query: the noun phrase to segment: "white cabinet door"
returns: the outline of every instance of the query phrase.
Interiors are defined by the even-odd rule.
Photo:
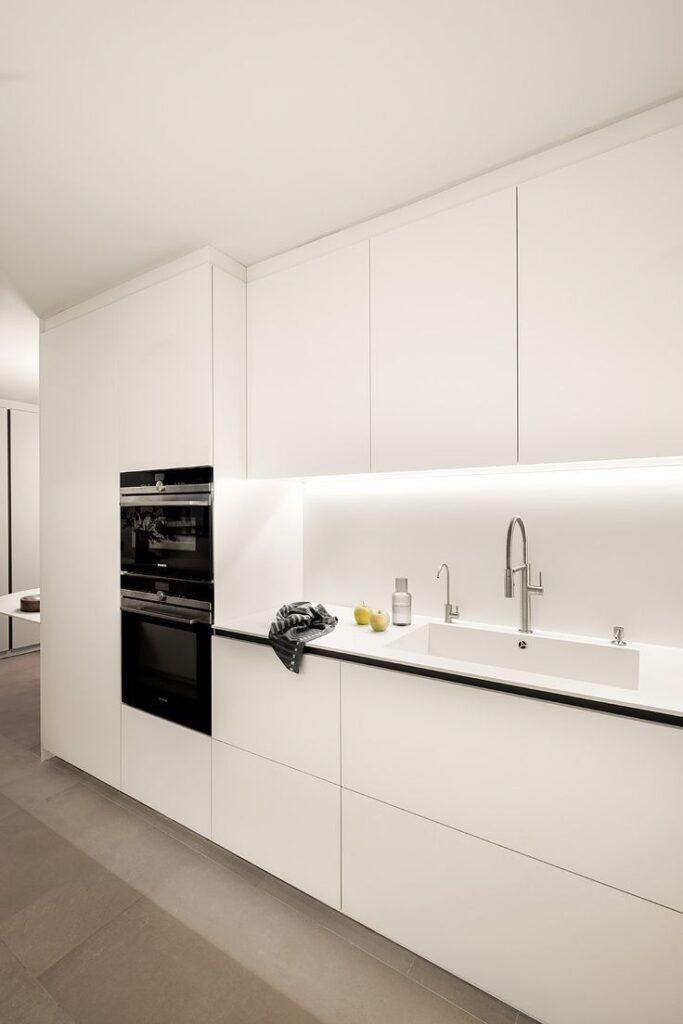
[[[539,1020],[557,1024],[644,1024],[678,1024],[683,1017],[682,959],[683,955],[683,915],[354,793],[343,791],[342,840],[343,912]]]
[[[39,526],[39,417],[37,413],[20,410],[10,410],[11,489],[11,531],[12,591],[22,591],[40,587]],[[12,623],[12,649],[40,643],[40,625],[15,618]]]
[[[342,667],[342,785],[485,839],[683,911],[683,818],[679,812],[683,774],[683,733],[680,729],[392,671],[344,663]]]
[[[516,244],[516,196],[513,188],[425,218],[371,240],[372,470],[380,471],[514,464],[517,455]]]
[[[259,478],[366,472],[370,468],[369,443],[369,277],[368,242],[362,242],[248,284],[248,476]]]
[[[41,421],[41,721],[43,748],[115,787],[120,785],[120,581],[118,411],[116,382],[117,306],[108,306],[42,334],[40,347]]]
[[[520,364],[520,461],[525,463],[683,455],[683,406],[680,395],[683,372],[683,306],[680,295],[683,278],[683,127],[678,127],[529,182],[519,187],[519,342]]]
[[[207,838],[211,837],[211,737],[126,706],[122,705],[121,789],[127,794]]]
[[[115,304],[119,316],[118,367],[120,385],[120,470],[163,468],[212,464],[212,325],[211,268],[206,264],[129,295]]]
[[[213,736],[225,742],[336,783],[340,782],[340,662],[310,655],[304,656],[299,674],[289,673],[269,647],[214,636],[212,669],[213,683]]]
[[[213,745],[213,841],[338,910],[340,903],[340,790],[338,786],[214,740]]]
[[[246,476],[246,284],[217,267],[212,267],[213,337],[213,451],[214,480],[218,484]]]

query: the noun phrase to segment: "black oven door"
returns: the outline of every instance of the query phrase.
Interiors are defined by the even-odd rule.
[[[121,571],[176,578],[212,580],[212,561],[211,528],[212,512],[211,495],[197,495],[191,498],[177,495],[140,496],[136,495],[121,495]]]
[[[122,610],[122,701],[128,705],[207,734],[211,734],[211,625],[206,622],[155,611]]]

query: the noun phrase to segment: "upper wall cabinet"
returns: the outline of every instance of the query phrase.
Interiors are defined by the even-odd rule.
[[[683,368],[683,127],[678,127],[526,183],[519,188],[520,462],[531,463],[683,455],[683,404],[680,399]]]
[[[371,240],[372,470],[388,471],[515,463],[517,455],[516,359],[516,196],[513,188],[431,216]]]
[[[366,472],[370,467],[369,438],[369,275],[368,242],[364,241],[248,284],[248,476],[253,477],[299,476]]]
[[[116,303],[119,320],[120,440],[120,469],[126,470],[212,464],[212,327],[211,266],[203,265],[136,292]]]

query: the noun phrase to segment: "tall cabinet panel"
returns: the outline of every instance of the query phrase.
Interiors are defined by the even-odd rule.
[[[12,409],[10,415],[11,515],[11,575],[13,592],[40,587],[39,525],[39,413]],[[14,618],[12,625],[12,649],[40,643],[40,627],[36,624]]]
[[[433,215],[375,238],[371,241],[372,470],[388,471],[510,464],[516,462],[516,359],[516,197],[514,188]]]
[[[120,384],[120,470],[128,470],[212,464],[212,344],[211,267],[207,264],[182,273],[132,294],[116,304],[119,320],[118,365]]]
[[[683,127],[677,127],[523,184],[519,190],[519,233],[520,461],[530,463],[683,455],[683,408],[679,387],[683,374]]]
[[[8,411],[0,406],[0,596],[9,592],[9,543],[8,488]],[[0,653],[7,651],[9,647],[9,619],[3,614],[0,618]]]
[[[120,785],[120,760],[119,487],[117,388],[115,384],[118,313],[116,303],[73,320],[42,335],[40,357],[41,399],[41,686],[43,747],[111,785]]]
[[[248,284],[248,476],[253,477],[282,477],[366,472],[370,469],[369,436],[369,287],[368,242],[364,241]]]

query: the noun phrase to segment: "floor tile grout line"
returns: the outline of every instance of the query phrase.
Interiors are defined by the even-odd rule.
[[[410,980],[419,987],[440,999],[449,1005],[454,1007],[467,1015],[474,1024],[491,1024],[491,1022],[472,1013],[460,1004],[455,1002],[447,997],[419,981],[414,978],[410,978]]]
[[[127,799],[124,804],[99,788],[107,784],[95,780],[96,784],[88,781],[87,773],[81,773],[86,776],[80,780],[84,786],[124,812],[129,813],[144,824],[172,840],[191,852],[229,871],[234,875],[243,879],[246,876],[204,850],[198,848],[152,819],[144,809],[147,805],[139,804],[143,810],[138,810],[134,798],[129,797],[121,791],[114,790],[114,794],[119,792]],[[237,858],[237,856],[230,851],[218,846],[217,849]],[[246,861],[244,862],[257,871],[262,870]],[[197,833],[198,838],[207,842],[212,842]],[[158,815],[153,809],[147,809]],[[131,805],[126,801],[131,800]]]
[[[409,977],[409,972],[414,963],[415,954],[412,954],[413,960],[407,970],[403,971],[380,957],[361,946],[346,935],[341,934],[323,920],[308,914],[305,910],[295,905],[285,898],[281,897],[267,889],[262,889],[262,891],[282,905],[293,911],[303,917],[309,922],[322,928],[355,949],[403,977],[408,978],[412,981],[416,980]],[[390,943],[393,941],[383,936],[379,937]],[[358,922],[354,922],[362,927],[366,927]],[[380,935],[370,930],[368,930],[373,934]],[[399,949],[405,949],[405,947],[398,946]],[[277,876],[271,876],[270,877],[277,878]],[[349,920],[354,921],[350,917]]]
[[[473,1013],[461,1004],[452,999],[428,985],[411,976],[409,972],[409,979],[421,987],[445,1000],[448,1003],[468,1014],[472,1019],[480,1024],[491,1024],[491,1022],[485,1018]],[[458,976],[452,975],[456,979],[473,988],[480,992],[486,997],[498,1003],[511,1010],[515,1013],[515,1019],[509,1024],[517,1024],[519,1015],[519,1011],[482,989],[480,989]],[[430,961],[424,961],[448,974],[449,972]],[[415,954],[415,960],[420,959],[424,959]],[[413,964],[409,970],[412,970]]]
[[[142,900],[148,898],[137,890],[134,890],[137,894],[136,898],[123,908],[110,919],[104,922],[93,931],[38,974],[31,973],[34,978],[42,984],[40,980],[50,971],[64,960],[76,952],[84,945],[93,939],[136,905]],[[49,989],[45,989],[49,994]],[[30,968],[25,968],[30,971]]]
[[[345,935],[342,935],[322,920],[313,918],[302,909],[294,905],[290,902],[274,893],[267,893],[283,905],[294,911],[313,923],[318,925],[346,943],[400,976],[409,980],[414,984],[467,1014],[472,1020],[473,1024],[491,1024],[491,1022],[474,1014],[465,1007],[439,992],[435,989],[417,979],[410,973],[418,959],[423,959],[409,950],[406,951],[412,955],[412,959],[408,968],[404,971],[361,946]],[[483,990],[479,990],[487,997],[493,1000],[501,1001],[496,998]],[[393,941],[377,933],[370,930],[372,934],[380,935],[381,938],[388,942]],[[466,984],[471,984],[463,979],[457,979],[462,981]],[[398,948],[406,950],[406,947],[398,946]],[[517,1024],[517,1015],[515,1021],[510,1024]],[[357,922],[362,927],[366,927]],[[431,964],[431,960],[426,962]]]
[[[474,1024],[491,1024],[485,1020],[475,1015],[465,1008],[424,983],[411,976],[410,972],[417,958],[417,954],[412,954],[413,958],[409,967],[404,971],[361,946],[346,936],[340,934],[323,921],[311,917],[303,910],[284,899],[273,893],[267,893],[283,905],[304,917],[312,923],[318,925],[336,937],[400,976],[452,1006],[467,1014]],[[389,938],[386,942],[393,942]],[[407,947],[398,947],[402,950]]]
[[[40,977],[31,972],[2,937],[0,937],[0,944],[7,950],[10,955],[30,977],[49,1000],[56,1007],[64,1014],[70,1024],[75,1024],[74,1018],[70,1015],[62,1005],[46,987],[41,981]]]

